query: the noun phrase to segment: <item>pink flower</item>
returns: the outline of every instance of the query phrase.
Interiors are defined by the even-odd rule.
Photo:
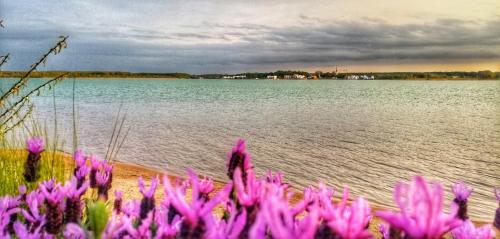
[[[382,239],[390,239],[390,233],[389,226],[385,224],[380,223],[378,228],[380,233],[381,233],[382,237]]]
[[[465,183],[461,182],[457,183],[452,186],[452,191],[457,199],[462,200],[467,200],[469,196],[470,196],[472,192],[472,188],[469,188]]]
[[[27,149],[30,153],[37,154],[38,154],[44,151],[44,139],[41,137],[34,137],[30,138],[26,141]]]
[[[380,211],[375,214],[388,222],[396,229],[403,230],[406,236],[413,238],[425,238],[429,239],[440,238],[447,232],[456,227],[461,225],[461,220],[455,218],[457,211],[456,205],[452,203],[452,214],[445,214],[443,211],[443,190],[440,184],[428,184],[422,176],[416,176],[410,184],[401,183],[397,185],[394,194],[394,198],[400,209],[400,212]]]
[[[169,201],[180,214],[184,216],[180,231],[180,237],[191,235],[194,233],[202,233],[198,236],[204,235],[206,231],[204,228],[204,219],[206,215],[212,213],[212,209],[218,204],[227,198],[233,185],[229,183],[210,200],[207,202],[199,199],[199,180],[197,175],[189,169],[190,180],[192,187],[192,191],[191,202],[186,201],[182,188],[176,187],[175,189],[166,175],[163,179],[165,190],[165,194],[169,197]]]
[[[79,239],[86,239],[87,237],[85,232],[78,224],[72,223],[68,223],[70,224],[67,224],[63,234],[64,236],[64,238]]]
[[[246,147],[245,142],[243,139],[239,139],[236,144],[236,145],[228,155],[227,168],[228,171],[227,174],[230,179],[233,179],[233,176],[236,168],[240,168],[242,172],[244,183],[246,180],[246,171],[251,169],[252,167],[250,161],[250,156],[246,150]]]
[[[491,227],[491,225],[486,225],[482,227],[478,228],[475,227],[473,223],[469,220],[466,220],[462,225],[452,230],[452,235],[454,239],[491,239],[495,237],[495,234]]]
[[[295,238],[302,239],[313,238],[315,234],[319,218],[319,214],[318,210],[313,210],[303,218],[301,220],[295,219],[290,210],[287,202],[285,198],[281,197],[277,194],[268,194],[261,203],[261,210],[257,222],[254,223],[255,228],[252,228],[254,236],[258,238],[264,238],[262,225],[267,225],[268,230],[272,233],[272,238],[281,239]],[[256,228],[261,227],[261,230]]]
[[[458,183],[457,183],[452,186],[452,190],[455,196],[454,202],[458,207],[457,218],[464,220],[468,219],[467,210],[467,200],[469,196],[470,196],[472,192],[472,188],[467,187],[466,183],[460,182]]]
[[[154,210],[155,206],[155,202],[154,195],[159,179],[154,177],[151,181],[151,185],[149,189],[146,189],[142,177],[139,177],[138,182],[140,191],[143,196],[140,206],[140,218],[143,219],[147,217],[149,213],[150,212]]]
[[[86,164],[86,160],[84,154],[82,150],[78,150],[76,151],[75,151],[73,156],[75,163],[76,168],[79,168],[85,165]]]
[[[239,203],[244,206],[248,207],[256,205],[262,194],[264,190],[264,182],[257,180],[254,175],[253,171],[249,171],[247,175],[247,182],[243,181],[242,175],[242,171],[237,167],[234,173],[234,184],[236,191],[236,197]]]

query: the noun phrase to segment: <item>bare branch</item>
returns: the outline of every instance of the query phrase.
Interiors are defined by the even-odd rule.
[[[5,28],[5,26],[3,24],[3,20],[0,20],[0,26],[1,28]]]
[[[61,50],[67,47],[66,39],[67,41],[68,36],[60,36],[60,39],[53,48],[52,48],[40,58],[37,62],[33,64],[28,72],[26,72],[24,76],[17,82],[6,92],[0,97],[0,105],[11,95],[19,92],[22,87],[24,87],[32,72],[34,72],[40,64],[44,64],[48,58],[49,54],[54,54],[55,55],[63,51]]]
[[[0,56],[0,67],[7,62],[10,56],[9,52],[8,54],[4,56]]]
[[[48,81],[43,84],[42,84],[29,92],[23,97],[19,100],[13,104],[0,115],[0,119],[1,118],[7,115],[9,112],[13,110],[20,104],[24,105],[24,102],[28,100],[30,96],[36,93],[37,93],[43,88],[47,86],[51,87],[51,84],[56,83],[62,79],[67,75],[65,74],[63,74],[59,76]],[[4,124],[7,123],[6,121],[2,123]]]

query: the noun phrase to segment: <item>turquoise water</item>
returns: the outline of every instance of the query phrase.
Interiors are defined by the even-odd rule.
[[[226,154],[238,137],[246,138],[258,174],[262,174],[269,169],[285,172],[285,179],[298,188],[322,181],[341,191],[342,185],[349,185],[353,195],[363,195],[374,203],[392,205],[392,189],[397,182],[418,174],[443,182],[448,192],[453,181],[464,180],[475,188],[469,209],[476,219],[492,219],[496,205],[491,188],[500,184],[500,81],[277,81],[255,80],[242,81],[230,80],[113,80],[83,79],[76,81],[76,102],[78,109],[78,129],[80,146],[90,152],[105,154],[118,108],[122,104],[127,113],[126,127],[131,129],[124,147],[119,155],[119,160],[149,166],[180,174],[189,167],[220,180],[226,180],[225,171]],[[68,80],[56,87],[58,127],[67,145],[71,145],[72,131],[72,80]],[[48,122],[53,118],[52,93],[35,98],[37,115]]]

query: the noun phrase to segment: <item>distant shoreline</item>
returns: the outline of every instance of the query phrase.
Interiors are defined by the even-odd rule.
[[[67,78],[90,79],[128,79],[132,80],[137,79],[159,79],[163,80],[186,79],[213,80],[211,79],[234,80],[420,80],[424,81],[431,80],[445,80],[449,81],[464,80],[500,80],[500,72],[485,71],[469,72],[388,72],[352,73],[320,72],[310,73],[302,71],[289,71],[261,72],[234,74],[202,74],[194,75],[187,73],[178,72],[170,73],[146,73],[124,72],[86,71],[37,71],[30,74],[30,78],[54,78],[63,75]],[[0,71],[0,78],[19,78],[24,76],[27,72],[19,71]]]

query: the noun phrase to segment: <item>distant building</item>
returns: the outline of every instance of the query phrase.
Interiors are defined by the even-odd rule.
[[[245,79],[246,77],[246,75],[235,75],[229,76],[231,75],[227,75],[222,77],[224,79]]]
[[[279,78],[275,75],[269,75],[268,74],[267,79],[273,80],[277,80]]]
[[[283,79],[291,79],[294,77],[291,75],[284,75]]]
[[[306,76],[298,74],[294,74],[293,77],[295,79],[306,79]]]

